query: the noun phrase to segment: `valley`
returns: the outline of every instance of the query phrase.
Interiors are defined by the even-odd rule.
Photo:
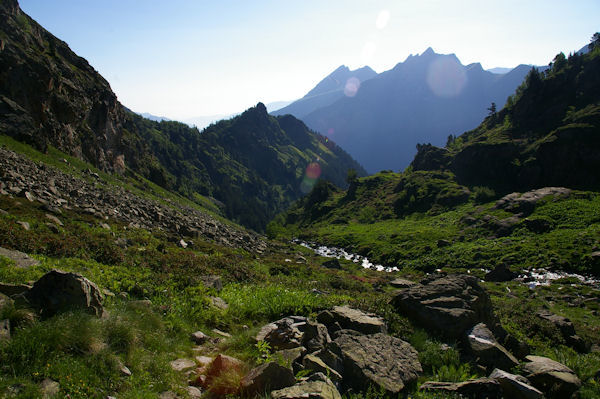
[[[439,55],[430,49],[379,75],[369,68],[339,68],[307,94],[304,100],[284,107],[304,115],[270,114],[261,102],[234,117],[211,124],[201,131],[175,121],[146,119],[121,104],[105,79],[85,60],[22,11],[16,0],[1,0],[0,5],[0,398],[175,399],[179,398],[364,399],[405,398],[569,398],[600,398],[600,35],[594,35],[587,54],[557,55],[547,70],[524,68],[494,77],[477,64],[463,66],[454,55]],[[405,97],[406,102],[424,101],[437,118],[393,112],[403,107],[389,98],[385,107],[358,106],[340,91],[344,81],[360,73],[362,88],[354,100],[385,98],[377,89],[396,79],[399,87],[420,86],[424,79],[399,74],[409,69],[422,76],[434,60],[449,60],[472,81],[489,78],[488,89],[511,76],[513,86],[487,92],[500,106],[484,111],[490,99],[474,88],[468,100],[441,96]],[[400,126],[436,124],[436,134],[415,134],[416,155],[383,153],[311,130],[328,117],[365,115],[393,114]],[[450,117],[470,108],[471,129],[438,120],[432,104],[439,102]],[[352,153],[358,148],[374,158],[363,167]],[[374,143],[394,149],[399,146],[371,138]],[[385,170],[392,160],[402,171]]]

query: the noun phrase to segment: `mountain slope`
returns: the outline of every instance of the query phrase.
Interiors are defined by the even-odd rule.
[[[342,65],[321,81],[302,98],[287,106],[273,112],[272,115],[281,115],[290,114],[301,119],[307,115],[320,108],[327,106],[348,95],[354,95],[361,84],[377,75],[377,73],[367,66],[352,71],[347,66]]]
[[[416,143],[426,141],[440,146],[445,142],[449,132],[461,132],[475,127],[487,113],[486,109],[494,101],[500,108],[522,80],[530,68],[521,65],[507,74],[499,75],[483,70],[480,64],[462,65],[455,55],[440,55],[430,48],[419,56],[411,56],[391,69],[363,83],[354,97],[342,97],[330,105],[320,108],[305,116],[298,115],[310,128],[327,134],[361,163],[371,173],[385,169],[397,170],[406,167],[414,156]]]
[[[305,125],[291,117],[274,118],[269,116],[262,104],[233,119],[215,124],[202,133],[182,123],[167,121],[158,122],[144,119],[121,105],[105,80],[82,58],[73,53],[66,44],[55,37],[21,11],[16,0],[5,0],[0,3],[0,133],[14,137],[44,151],[50,146],[89,162],[102,169],[128,175],[138,174],[165,188],[185,195],[192,200],[203,202],[202,195],[215,197],[227,217],[261,231],[268,220],[310,189],[315,179],[305,179],[306,167],[316,162],[322,176],[341,186],[345,185],[346,170],[352,168],[364,175],[364,170],[334,143],[308,130]]]

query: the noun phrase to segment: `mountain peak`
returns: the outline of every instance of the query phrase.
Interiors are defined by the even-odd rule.
[[[422,56],[429,56],[434,55],[436,54],[432,47],[428,47],[421,55]]]

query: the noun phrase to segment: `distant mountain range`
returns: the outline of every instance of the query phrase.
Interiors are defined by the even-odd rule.
[[[496,103],[497,109],[501,109],[507,98],[521,83],[532,66],[520,65],[505,73],[503,68],[494,68],[493,72],[484,70],[479,63],[464,66],[454,54],[445,55],[436,53],[430,47],[420,55],[410,56],[390,70],[378,74],[368,67],[352,71],[343,65],[324,79],[301,99],[272,113],[277,116],[289,113],[301,119],[311,128],[333,139],[363,165],[369,173],[387,169],[398,170],[407,166],[416,152],[416,143],[428,142],[443,146],[449,134],[465,131],[476,127],[487,114],[491,103]]]

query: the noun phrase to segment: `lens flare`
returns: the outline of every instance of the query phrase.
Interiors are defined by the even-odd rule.
[[[387,25],[389,21],[390,17],[390,11],[388,10],[382,10],[378,15],[376,21],[376,28],[380,30],[384,29]]]
[[[432,92],[439,97],[449,98],[458,96],[464,88],[467,82],[467,77],[463,67],[459,63],[456,59],[449,57],[444,57],[436,60],[429,65],[427,76],[427,83]]]
[[[356,77],[352,77],[347,80],[347,81],[344,88],[344,94],[348,97],[354,97],[357,93],[360,87],[360,81]]]
[[[321,174],[321,168],[319,164],[317,162],[313,162],[308,165],[306,169],[306,177],[310,178],[311,179],[315,179],[315,180],[319,178]]]
[[[333,136],[335,133],[335,129],[332,127],[327,130],[327,134],[330,136]]]

